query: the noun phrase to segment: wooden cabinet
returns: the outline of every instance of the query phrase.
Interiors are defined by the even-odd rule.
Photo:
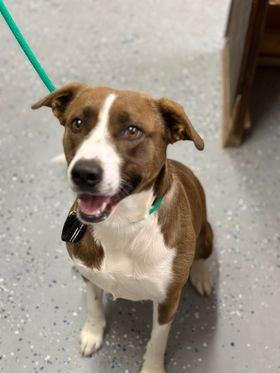
[[[224,83],[223,88],[224,92],[223,99],[223,146],[239,146],[242,142],[247,131],[253,127],[253,123],[251,123],[248,105],[249,99],[257,65],[280,66],[280,0],[232,0],[228,20],[225,36],[225,43],[223,51],[223,79]]]

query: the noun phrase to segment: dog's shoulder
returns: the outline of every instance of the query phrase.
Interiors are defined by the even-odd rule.
[[[195,220],[199,218],[201,214],[204,215],[205,213],[204,209],[205,207],[205,195],[204,190],[198,178],[191,169],[177,161],[171,161],[171,166],[173,169],[173,174],[175,174],[177,179],[183,188],[195,219]]]

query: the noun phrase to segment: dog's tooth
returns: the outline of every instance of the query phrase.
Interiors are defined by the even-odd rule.
[[[103,203],[100,210],[103,211],[105,210],[106,206],[106,202],[103,202]]]

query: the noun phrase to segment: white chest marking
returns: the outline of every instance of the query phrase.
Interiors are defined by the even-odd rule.
[[[144,205],[152,198],[147,198],[147,194],[152,195],[151,191],[140,193],[134,196],[127,197],[121,204],[113,216],[103,223],[94,225],[94,237],[101,242],[104,252],[104,259],[100,270],[88,268],[75,258],[74,260],[76,265],[85,277],[106,291],[112,294],[116,299],[117,297],[133,300],[143,300],[148,299],[160,302],[165,299],[167,290],[169,285],[172,280],[172,269],[175,250],[171,248],[166,247],[163,236],[161,232],[156,213],[146,217],[138,222],[133,224],[121,224],[121,209],[125,210],[125,206],[129,205],[131,209],[134,201],[136,205],[134,210],[137,217],[137,208]]]

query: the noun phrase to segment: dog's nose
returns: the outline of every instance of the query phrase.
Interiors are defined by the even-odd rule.
[[[74,166],[71,172],[71,176],[73,181],[77,186],[87,188],[91,188],[95,186],[101,181],[102,177],[102,169],[100,165],[97,161],[93,160],[79,160]]]

